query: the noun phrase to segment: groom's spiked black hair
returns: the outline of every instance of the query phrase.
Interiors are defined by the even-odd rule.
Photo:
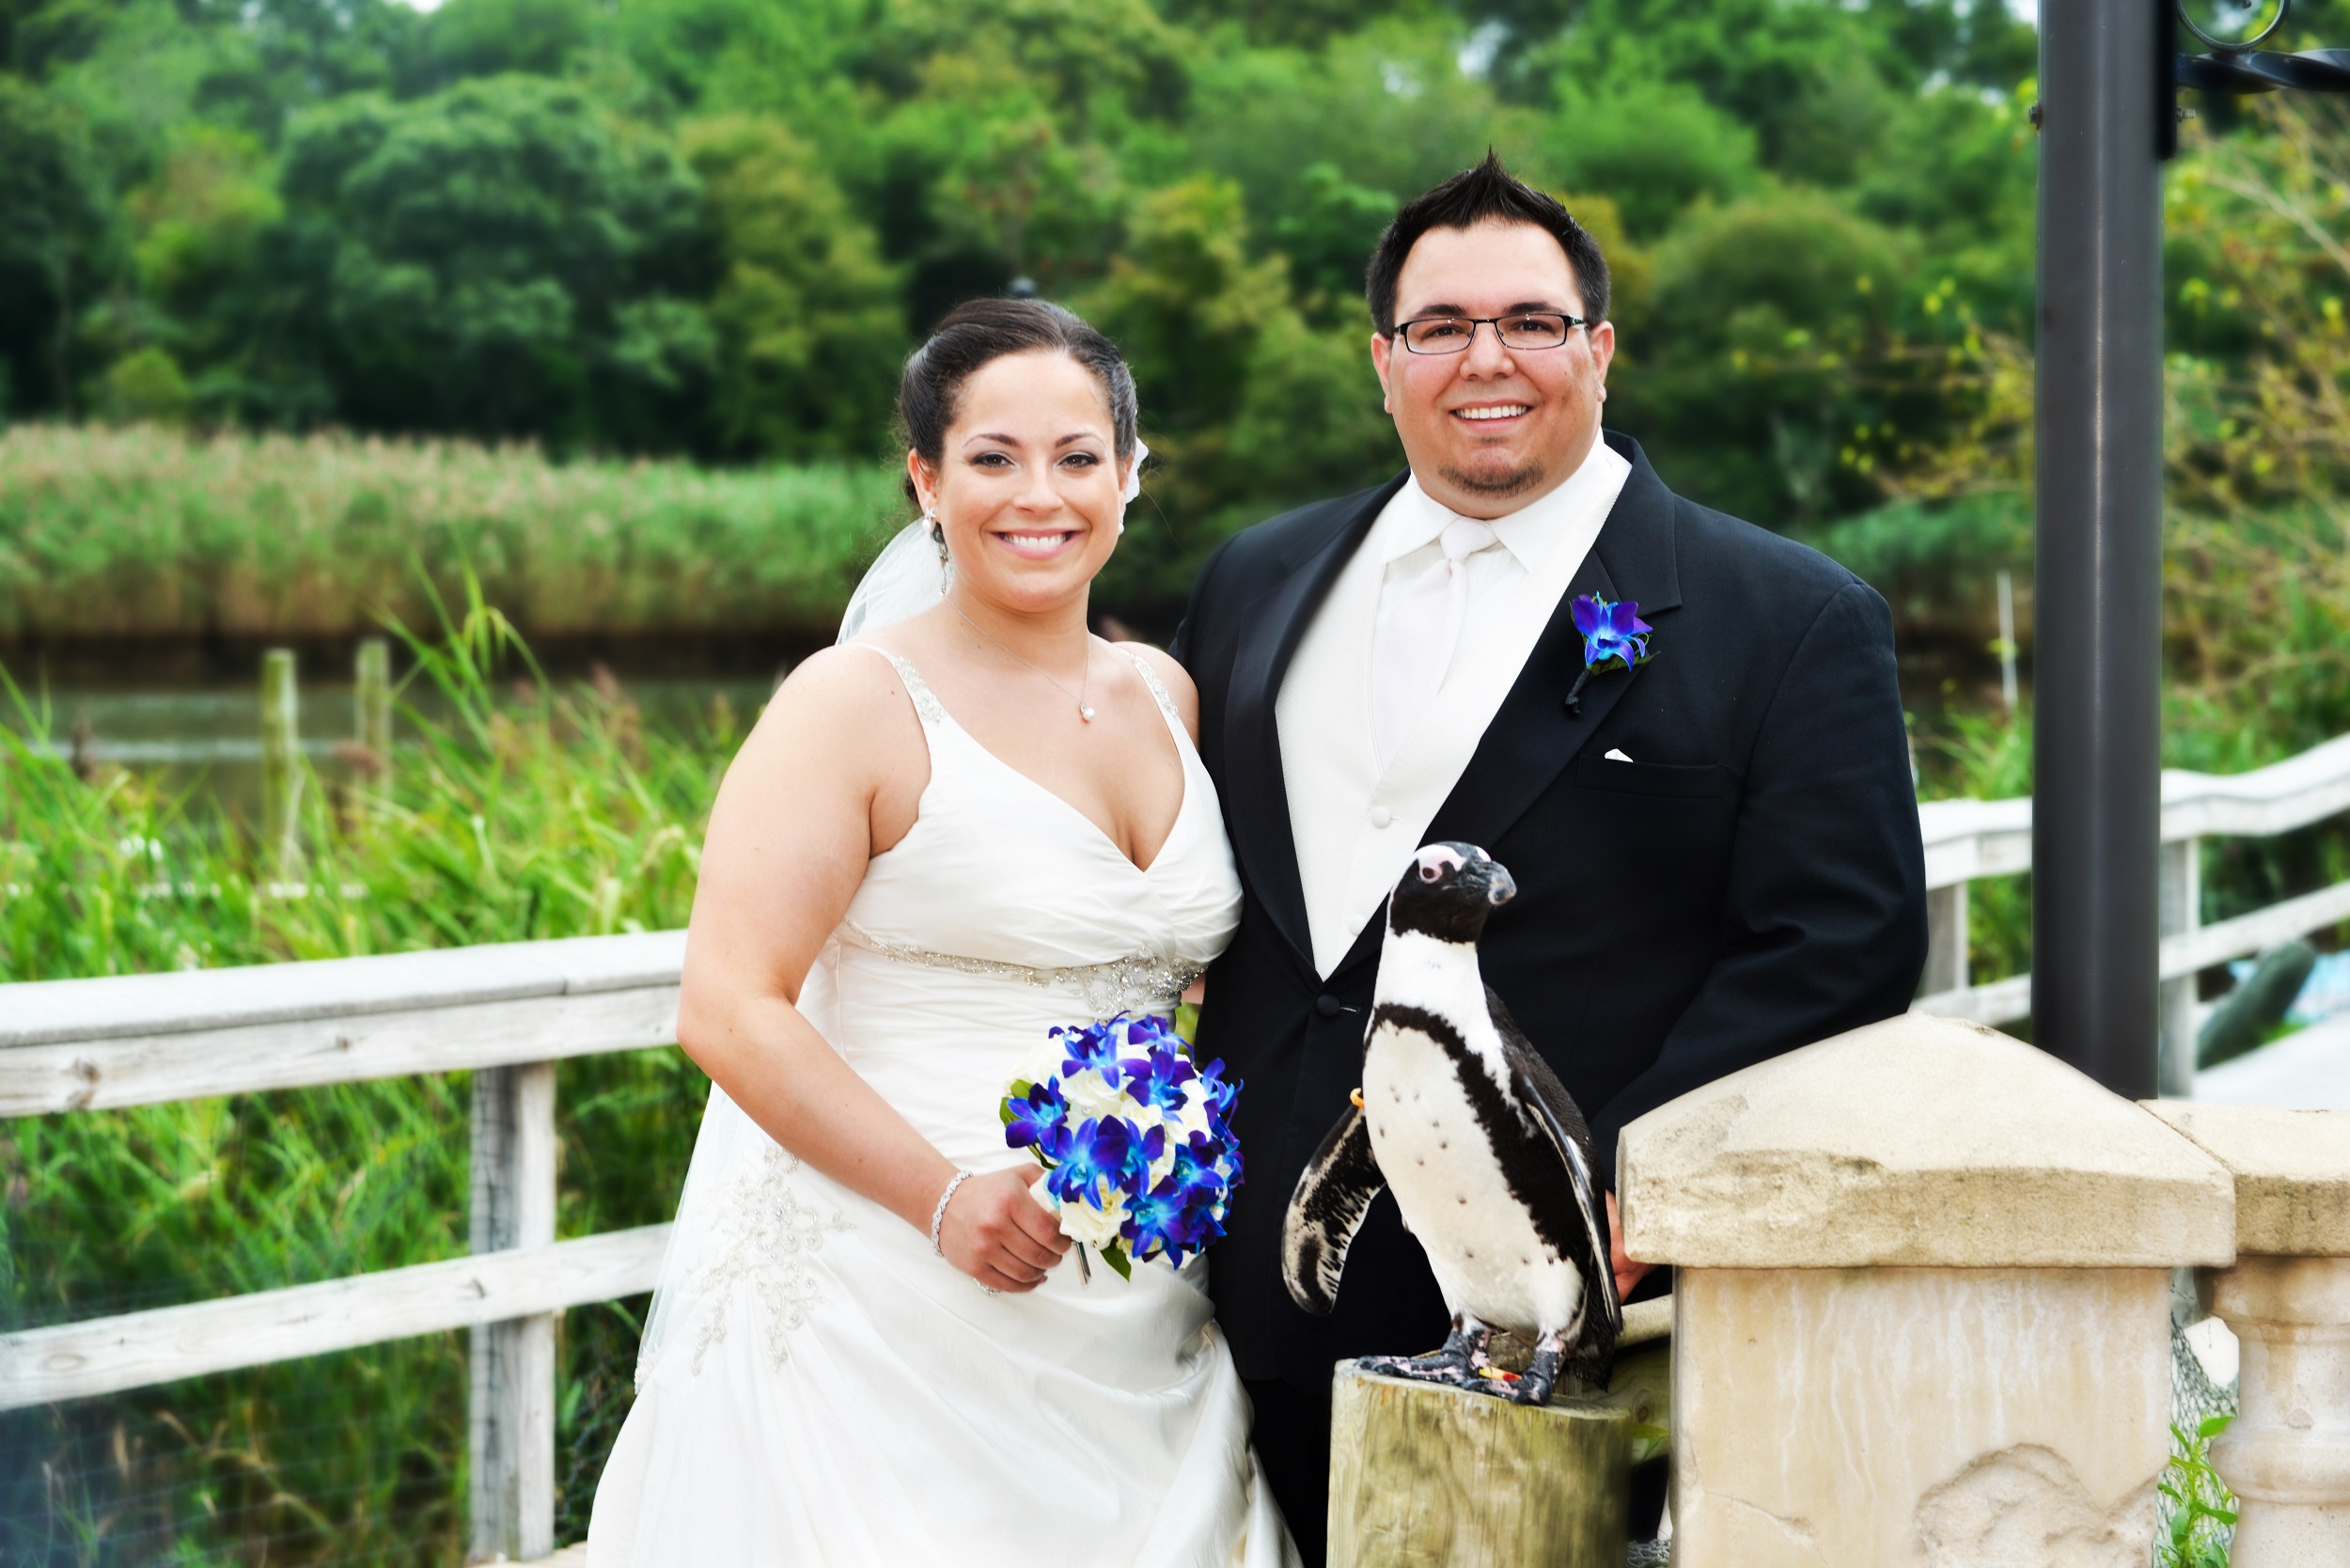
[[[1490,149],[1485,159],[1405,204],[1377,242],[1368,268],[1365,290],[1377,331],[1384,336],[1394,333],[1398,280],[1412,247],[1429,229],[1439,227],[1465,229],[1484,221],[1530,224],[1553,235],[1566,254],[1588,320],[1595,323],[1606,318],[1609,290],[1608,267],[1598,244],[1559,201],[1512,177]]]

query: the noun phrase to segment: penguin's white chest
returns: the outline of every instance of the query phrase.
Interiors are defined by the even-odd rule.
[[[1482,1068],[1458,1064],[1440,1043],[1417,1030],[1382,1022],[1368,1041],[1363,1074],[1364,1111],[1375,1157],[1407,1225],[1426,1251],[1449,1309],[1528,1334],[1576,1326],[1584,1293],[1574,1266],[1542,1239],[1508,1179],[1460,1075]]]

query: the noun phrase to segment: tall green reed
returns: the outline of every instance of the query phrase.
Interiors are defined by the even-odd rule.
[[[23,733],[0,733],[0,980],[29,980],[355,954],[679,926],[687,916],[705,813],[741,726],[722,702],[687,734],[651,729],[610,680],[559,688],[539,671],[513,628],[468,580],[465,599],[431,636],[402,634],[410,659],[403,703],[393,797],[381,810],[309,781],[290,887],[245,823],[126,772],[83,779],[52,751],[40,698],[10,687]],[[460,1255],[466,1246],[468,1076],[462,1074],[0,1122],[0,1325],[24,1327]],[[445,1335],[0,1418],[0,1563],[453,1561],[462,1548],[465,1424],[464,1339]],[[584,1058],[561,1064],[561,1233],[579,1234],[669,1217],[707,1085],[677,1051]],[[560,1414],[572,1534],[626,1400],[635,1309],[626,1302],[567,1313]]]
[[[899,474],[880,464],[827,464],[715,471],[676,462],[550,461],[532,447],[274,434],[196,437],[164,429],[20,425],[0,431],[0,638],[341,637],[368,630],[387,583],[400,612],[429,619],[427,595],[407,571],[412,557],[452,597],[470,570],[500,605],[536,635],[640,633],[807,634],[831,626],[877,543],[906,515]]]

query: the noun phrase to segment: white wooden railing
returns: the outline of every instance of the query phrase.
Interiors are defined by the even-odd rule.
[[[474,1072],[471,1254],[464,1258],[285,1289],[0,1335],[0,1410],[81,1398],[457,1328],[471,1329],[471,1552],[534,1560],[553,1550],[556,1312],[651,1289],[667,1232],[666,1224],[556,1242],[556,1059],[673,1043],[683,933],[671,932],[184,973],[0,986],[0,1118],[57,1114],[459,1070]],[[2350,808],[2350,735],[2281,763],[2232,778],[2172,772],[2163,776],[2163,1021],[2166,1071],[2192,1062],[2195,972],[2350,917],[2350,882],[2199,930],[2197,843],[2206,835],[2274,835]],[[2030,801],[1944,801],[1921,805],[1932,937],[1922,1011],[2001,1024],[2029,1014],[2029,975],[1968,985],[1965,936],[1968,881],[2029,869]]]
[[[471,1256],[285,1289],[0,1335],[0,1410],[75,1399],[457,1328],[472,1329],[470,1557],[544,1558],[555,1548],[555,1313],[651,1289],[669,1227],[658,1225],[556,1242],[556,1059],[673,1043],[683,933],[661,933],[196,972],[0,986],[0,1118],[65,1113],[459,1070],[473,1070]]]
[[[2200,925],[2200,841],[2207,836],[2274,836],[2350,809],[2350,736],[2342,736],[2271,766],[2229,777],[2172,769],[2163,773],[2160,863],[2161,1082],[2164,1094],[2184,1095],[2191,1091],[2197,1020],[2195,976],[2199,971],[2350,918],[2350,881],[2209,926]],[[1919,806],[1929,895],[1930,945],[1923,992],[1912,1010],[2000,1025],[2029,1016],[2031,988],[2029,973],[1970,986],[1966,957],[1967,884],[1974,878],[2027,871],[2031,865],[2031,800],[1935,801]]]

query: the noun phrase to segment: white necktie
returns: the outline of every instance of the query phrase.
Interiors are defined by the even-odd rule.
[[[1456,517],[1447,525],[1437,541],[1444,557],[1402,588],[1375,639],[1371,662],[1371,698],[1374,742],[1383,772],[1441,686],[1465,624],[1469,592],[1467,557],[1498,542],[1496,532],[1485,523]]]

